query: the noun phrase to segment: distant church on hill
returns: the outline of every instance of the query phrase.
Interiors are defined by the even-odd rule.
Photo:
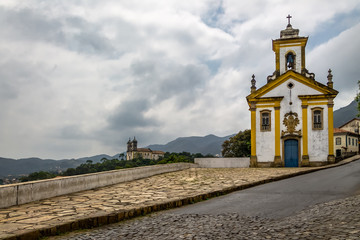
[[[333,113],[334,98],[339,94],[333,87],[331,70],[328,71],[327,84],[325,85],[315,80],[315,74],[309,72],[305,66],[305,48],[309,37],[300,37],[298,29],[293,29],[290,20],[292,16],[288,15],[288,24],[285,30],[280,31],[280,38],[272,41],[272,48],[275,53],[275,70],[273,74],[267,77],[267,84],[257,89],[254,74],[251,81],[251,94],[246,97],[249,105],[251,114],[251,149],[250,166],[255,167],[280,166],[291,167],[323,165],[334,162]]]
[[[135,158],[139,158],[140,157],[144,159],[158,160],[161,156],[163,158],[165,154],[163,151],[154,151],[149,148],[138,148],[137,145],[137,141],[135,137],[134,138],[131,142],[130,137],[129,140],[127,143],[127,151],[126,160],[131,160]]]

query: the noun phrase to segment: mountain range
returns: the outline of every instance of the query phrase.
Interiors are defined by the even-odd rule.
[[[339,127],[346,123],[354,118],[356,118],[358,113],[357,104],[358,103],[354,100],[348,105],[335,111],[334,112],[334,127],[338,128]]]
[[[103,154],[94,156],[75,159],[54,160],[50,159],[30,158],[26,158],[15,160],[17,159],[4,158],[0,157],[0,178],[5,177],[10,175],[13,176],[25,175],[33,172],[42,171],[54,171],[65,170],[68,168],[74,168],[87,161],[88,160],[95,162],[99,162],[103,158],[112,159],[113,157]],[[116,154],[115,158],[118,156]]]
[[[10,175],[14,176],[27,174],[38,171],[54,171],[65,170],[68,168],[73,168],[78,166],[88,160],[92,160],[94,162],[98,162],[103,158],[112,159],[117,158],[119,154],[112,156],[102,154],[94,156],[75,159],[54,160],[50,159],[30,158],[18,159],[18,160],[0,157],[0,178]],[[235,135],[235,134],[223,137],[219,137],[211,134],[203,137],[196,136],[188,137],[181,137],[163,145],[158,144],[146,146],[153,150],[160,150],[166,152],[181,152],[200,153],[204,155],[209,154],[215,155],[221,153],[221,146],[224,141]],[[353,101],[347,106],[334,111],[334,127],[338,127],[355,118],[358,112],[357,109],[357,102]]]
[[[212,155],[216,155],[221,153],[222,148],[221,146],[224,141],[235,135],[235,134],[223,137],[219,137],[211,134],[203,137],[194,136],[190,137],[181,137],[168,143],[164,145],[157,144],[153,145],[149,145],[147,148],[154,150],[158,150],[166,152],[181,152],[200,153],[204,155],[210,154]]]

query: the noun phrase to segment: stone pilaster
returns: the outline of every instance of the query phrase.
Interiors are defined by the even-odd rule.
[[[250,167],[257,167],[257,163],[256,148],[256,104],[255,102],[251,102],[250,110],[251,112],[251,152],[250,163]]]
[[[310,166],[309,157],[308,155],[304,155],[302,156],[301,165],[302,167],[306,167]]]
[[[335,156],[333,155],[328,155],[328,158],[327,159],[329,164],[331,164],[335,163]]]
[[[281,156],[274,156],[274,167],[284,167],[284,162],[282,160]]]
[[[328,146],[329,150],[328,159],[328,163],[335,163],[334,150],[334,146],[333,127],[333,99],[329,99],[328,108]]]
[[[251,156],[250,159],[250,167],[258,167],[257,156],[255,155],[256,156]]]

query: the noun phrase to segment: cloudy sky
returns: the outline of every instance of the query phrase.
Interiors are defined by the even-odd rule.
[[[258,87],[265,84],[267,76],[273,73],[275,65],[271,39],[279,38],[279,32],[287,26],[286,15],[291,14],[293,27],[300,29],[300,36],[309,36],[306,52],[306,65],[308,70],[315,73],[317,81],[326,83],[327,69],[332,68],[334,77],[334,88],[340,91],[335,103],[335,109],[345,106],[352,101],[357,91],[357,82],[360,78],[359,58],[360,48],[360,0],[341,1],[337,0],[298,1],[288,0],[261,1],[213,0],[133,0],[129,1],[59,0],[0,0],[0,156],[13,158],[32,157],[59,159],[84,157],[103,153],[111,155],[124,151],[129,137],[136,136],[140,146],[157,143],[163,144],[182,136],[202,136],[210,134],[226,136],[250,127],[248,107],[244,98],[249,94],[251,75],[255,74]]]

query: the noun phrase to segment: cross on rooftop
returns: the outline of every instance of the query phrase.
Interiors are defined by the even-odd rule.
[[[288,27],[290,25],[291,27],[290,20],[292,17],[289,13],[288,16],[285,18],[288,18]]]

